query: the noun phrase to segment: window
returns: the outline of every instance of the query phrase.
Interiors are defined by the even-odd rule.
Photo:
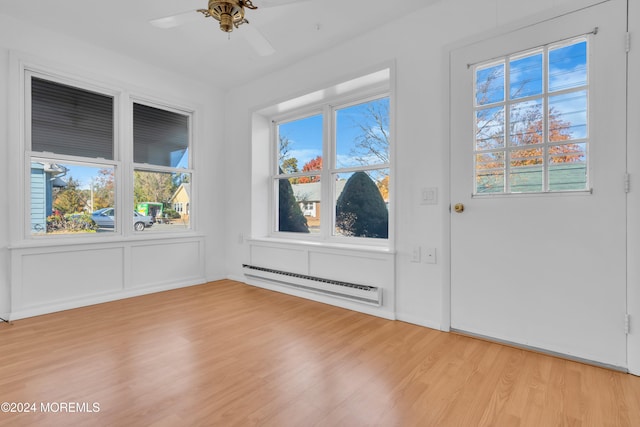
[[[152,230],[179,231],[190,227],[190,218],[188,210],[183,207],[191,202],[191,182],[192,174],[189,168],[190,116],[184,112],[172,111],[134,102],[133,107],[134,195],[134,208],[140,213],[144,213],[145,205],[161,206],[154,211],[154,217],[157,221],[157,226]]]
[[[295,119],[275,121],[276,169],[272,177],[277,232],[302,233],[325,238],[354,238],[387,239],[389,235],[389,213],[388,209],[390,166],[389,98],[386,94],[335,106],[329,104],[319,107],[317,111]],[[326,129],[333,129],[327,135]]]
[[[583,191],[589,189],[588,158],[589,135],[588,124],[588,41],[583,37],[511,55],[475,66],[474,101],[475,140],[474,145],[475,194],[550,192],[557,191]]]
[[[30,142],[27,147],[31,165],[30,174],[30,227],[32,235],[79,233],[94,233],[99,229],[91,218],[91,212],[100,208],[114,207],[115,189],[114,178],[117,165],[114,159],[114,96],[70,86],[28,74],[28,88],[30,95]]]
[[[116,93],[75,82],[71,85],[64,79],[41,75],[33,71],[26,71],[25,97],[27,124],[26,155],[30,161],[27,205],[29,232],[30,236],[105,233],[119,232],[120,222],[133,216],[133,225],[124,227],[130,232],[149,230],[155,232],[184,230],[190,228],[191,183],[193,174],[189,158],[191,115],[187,112],[131,103],[133,130],[127,138],[119,143],[114,135],[119,135],[119,124],[129,122],[120,117],[122,113],[116,107]],[[124,179],[123,171],[133,171],[133,179]],[[184,206],[179,213],[172,209],[175,203]],[[130,200],[121,207],[117,200]],[[131,182],[133,186],[122,185]]]
[[[322,177],[323,137],[323,114],[317,114],[302,118],[277,124],[278,164],[278,173],[276,177],[278,215],[277,230],[281,232],[290,232],[319,234],[321,230],[321,216],[311,219],[305,218],[301,206],[307,203],[321,201]]]

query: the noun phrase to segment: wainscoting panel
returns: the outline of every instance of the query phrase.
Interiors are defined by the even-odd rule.
[[[249,258],[243,266],[245,271],[245,282],[254,285],[387,318],[395,318],[395,253],[370,248],[344,247],[254,239],[249,242]]]
[[[204,255],[201,241],[172,241],[161,244],[137,244],[131,247],[131,287],[145,287],[177,282],[187,279],[196,279],[204,276]]]
[[[26,308],[69,299],[111,292],[116,292],[122,289],[122,281],[123,275],[122,262],[123,252],[122,248],[109,248],[90,251],[82,250],[73,250],[58,252],[25,254],[21,259],[22,286],[20,299],[22,308]]]
[[[386,288],[393,282],[393,259],[387,255],[367,254],[358,253],[354,254],[323,252],[314,252],[309,253],[309,267],[310,275],[360,284]]]
[[[11,319],[19,319],[149,293],[198,284],[206,282],[204,240],[201,236],[189,237],[174,237],[147,239],[136,239],[117,241],[71,243],[32,245],[11,248]]]
[[[308,252],[306,248],[297,247],[293,246],[285,247],[281,245],[261,245],[251,244],[250,249],[250,256],[252,265],[286,271],[293,273],[304,274],[308,274]]]

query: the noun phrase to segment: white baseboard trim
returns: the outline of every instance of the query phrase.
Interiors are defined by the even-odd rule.
[[[89,296],[70,300],[53,302],[41,305],[26,308],[10,313],[8,317],[0,316],[11,321],[42,315],[98,304],[154,293],[192,286],[203,284],[203,279],[182,282],[141,288],[127,289],[113,293]]]
[[[396,313],[397,320],[432,329],[439,330],[443,330],[440,323],[433,321],[418,318],[414,316],[400,313]]]

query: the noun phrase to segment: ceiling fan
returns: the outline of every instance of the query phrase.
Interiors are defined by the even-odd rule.
[[[252,0],[208,0],[208,5],[206,9],[200,9],[156,19],[150,21],[151,24],[159,28],[172,28],[195,20],[202,16],[207,18],[211,17],[219,22],[220,28],[223,32],[230,33],[236,28],[243,24],[248,24],[249,22],[245,17],[245,8],[253,10],[258,9],[258,6],[254,5]],[[247,40],[260,56],[267,56],[272,54],[276,51],[269,41],[253,26],[242,27]],[[260,7],[271,7],[284,5],[299,2],[308,1],[310,0],[260,0]]]

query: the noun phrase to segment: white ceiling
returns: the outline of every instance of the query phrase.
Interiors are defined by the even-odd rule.
[[[263,2],[276,2],[276,0],[252,0],[258,10],[246,10],[246,19],[269,40],[276,50],[275,55],[260,57],[243,36],[244,25],[234,30],[229,36],[221,31],[217,22],[194,11],[207,6],[207,0],[0,0],[0,13],[136,58],[143,61],[219,87],[235,86],[264,74],[270,73],[339,43],[367,32],[390,21],[406,16],[439,0],[289,0],[288,4],[272,7],[260,7]],[[192,21],[172,29],[160,29],[148,24],[151,20],[193,10],[198,17]]]

